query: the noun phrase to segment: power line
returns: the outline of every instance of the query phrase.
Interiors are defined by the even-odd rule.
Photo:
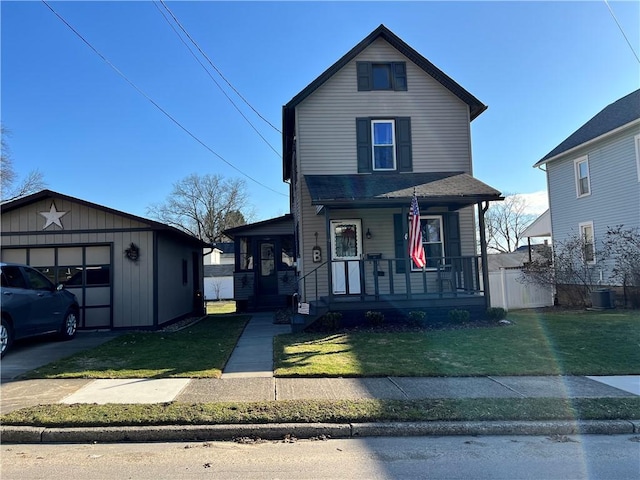
[[[282,135],[282,132],[258,112],[227,79],[217,67],[213,63],[197,43],[186,30],[165,3],[164,0],[159,1],[172,17],[175,22],[207,61],[227,84],[245,103],[250,108],[264,121],[275,130]]]
[[[603,0],[609,11],[614,20],[622,34],[628,45],[635,57],[638,62],[639,63],[640,63],[640,59],[639,57],[625,33],[607,0]]]
[[[130,80],[89,42],[71,25],[56,11],[48,4],[46,0],[41,0],[44,5],[77,36],[97,55],[108,65],[122,78],[140,94],[159,110],[168,118],[186,133],[211,153],[217,157],[226,164],[248,179],[261,186],[279,195],[288,197],[288,195],[281,193],[252,177],[241,170],[212,149],[207,145],[172,116],[136,85]]]
[[[165,20],[194,58],[224,95],[235,108],[238,112],[247,122],[258,135],[274,152],[279,158],[282,158],[280,154],[262,134],[258,130],[248,118],[244,114],[236,104],[215,79],[182,37],[170,21],[158,6],[157,2],[152,2],[156,7]]]

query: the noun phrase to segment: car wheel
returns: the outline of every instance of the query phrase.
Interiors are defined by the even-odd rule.
[[[3,318],[1,321],[0,330],[0,357],[3,357],[10,347],[12,342],[12,334],[11,327],[9,322]]]
[[[62,340],[67,340],[71,339],[75,336],[78,324],[78,319],[77,312],[73,310],[69,310],[65,315],[59,334],[59,335]]]

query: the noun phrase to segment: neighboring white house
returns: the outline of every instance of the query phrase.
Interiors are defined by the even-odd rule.
[[[609,227],[622,225],[626,228],[640,228],[640,90],[637,90],[607,106],[534,165],[546,169],[549,197],[551,228],[554,244],[560,244],[569,237],[579,235],[596,248],[589,249],[587,254],[592,256],[587,260],[595,264],[597,251]],[[604,265],[602,272],[597,273],[593,283],[608,283],[609,266]]]
[[[219,243],[214,243],[212,248],[205,248],[203,251],[203,257],[204,265],[230,265],[234,264],[234,242],[217,242]]]

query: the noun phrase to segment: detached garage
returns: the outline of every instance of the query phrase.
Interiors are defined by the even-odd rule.
[[[155,328],[194,314],[201,314],[203,308],[202,241],[169,226],[48,190],[44,191],[3,204],[1,209],[2,225],[0,258],[4,262],[28,264],[40,270],[56,284],[60,283],[77,296],[81,308],[79,328],[90,329]]]

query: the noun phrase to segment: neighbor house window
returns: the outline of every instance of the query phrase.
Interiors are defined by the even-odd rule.
[[[634,139],[635,141],[636,166],[637,168],[638,181],[640,182],[640,135],[636,135]]]
[[[358,91],[384,90],[407,91],[407,85],[406,62],[357,62],[357,83]]]
[[[441,263],[444,256],[444,245],[443,224],[441,216],[421,216],[420,219],[423,245],[427,262],[426,268],[435,268]],[[415,271],[421,270],[412,261],[412,270]]]
[[[580,197],[585,196],[590,194],[590,183],[589,172],[588,157],[584,156],[574,161],[574,164],[576,180],[577,196]]]
[[[242,237],[240,240],[239,270],[253,270],[253,248],[251,238],[247,237]]]
[[[593,222],[585,222],[579,224],[580,236],[582,244],[583,256],[583,260],[587,263],[595,263],[595,246],[594,233]]]
[[[394,120],[372,120],[371,124],[372,132],[373,170],[396,170],[395,140],[395,124]]]

